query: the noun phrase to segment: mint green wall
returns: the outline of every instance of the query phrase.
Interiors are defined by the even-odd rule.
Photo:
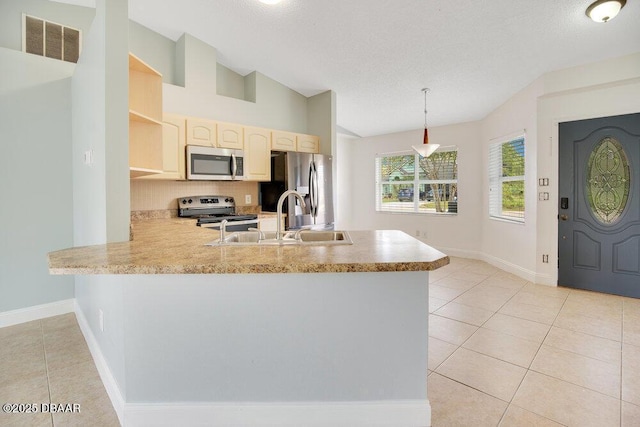
[[[0,313],[17,309],[74,298],[73,277],[48,275],[47,252],[72,246],[72,214],[71,129],[71,77],[73,65],[0,47],[0,197],[2,204],[0,211]]]
[[[175,71],[176,43],[172,40],[161,35],[133,21],[129,21],[129,51],[139,57],[143,58],[146,63],[162,74],[164,83],[175,84],[177,79]]]
[[[64,4],[46,0],[0,0],[0,47],[16,50],[22,50],[22,13],[24,13],[84,31],[88,29],[95,13],[95,9],[71,5]]]
[[[85,51],[78,64],[72,79],[73,106],[72,111],[73,146],[72,154],[73,182],[74,246],[128,240],[130,210],[128,160],[128,31],[128,0],[96,0],[96,16],[85,40]],[[123,397],[125,396],[123,332],[122,318],[109,296],[118,293],[120,286],[115,276],[75,276],[75,292],[76,302],[95,338]],[[91,165],[84,164],[83,158],[85,151],[92,151],[94,160]],[[100,331],[98,311],[103,310],[105,330]]]

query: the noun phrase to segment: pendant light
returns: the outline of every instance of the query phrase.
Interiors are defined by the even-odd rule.
[[[424,94],[424,110],[425,116],[424,131],[423,144],[419,147],[413,146],[412,147],[415,151],[423,157],[428,157],[434,153],[439,147],[439,144],[429,144],[428,132],[427,121],[427,100],[426,102],[427,94],[431,90],[428,88],[423,88],[422,91]]]
[[[585,13],[595,22],[607,22],[611,19],[613,19],[626,4],[626,0],[597,0],[588,7]]]

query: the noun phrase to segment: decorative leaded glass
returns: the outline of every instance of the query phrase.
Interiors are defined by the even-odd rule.
[[[614,138],[606,137],[596,145],[589,158],[586,178],[587,200],[594,216],[601,224],[610,225],[616,223],[620,218],[628,202],[630,187],[630,171],[628,158],[621,144]]]

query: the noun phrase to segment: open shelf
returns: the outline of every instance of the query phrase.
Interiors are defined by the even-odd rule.
[[[162,110],[162,75],[139,58],[130,53],[129,58],[129,154],[130,178],[147,175],[162,173],[163,167]]]

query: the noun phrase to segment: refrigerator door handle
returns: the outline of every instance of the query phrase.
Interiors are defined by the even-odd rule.
[[[313,181],[311,182],[311,186],[313,190],[312,193],[312,214],[314,221],[318,214],[318,175],[316,166],[315,161],[312,162],[313,174]]]

